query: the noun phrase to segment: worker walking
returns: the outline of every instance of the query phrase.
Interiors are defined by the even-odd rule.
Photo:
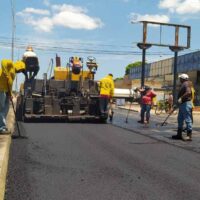
[[[15,78],[16,73],[19,73],[24,71],[25,69],[25,65],[22,61],[18,61],[14,63],[10,60],[3,59],[1,63],[0,74],[0,134],[4,134],[9,132],[6,125],[6,118],[9,108],[9,98],[12,98],[12,92],[11,94],[13,82]]]
[[[24,73],[26,80],[33,80],[36,76],[40,68],[39,67],[39,63],[38,58],[36,54],[31,46],[28,46],[26,49],[26,50],[23,55],[22,59],[25,64],[26,68],[26,71],[25,69]]]
[[[114,85],[113,76],[112,74],[108,74],[107,76],[100,80],[100,97],[99,101],[100,103],[100,107],[101,117],[107,118],[108,116],[108,105],[114,94]]]
[[[186,74],[181,74],[179,77],[181,85],[180,88],[178,95],[178,103],[179,107],[178,120],[178,126],[177,135],[173,135],[172,138],[173,139],[181,139],[185,141],[191,141],[192,139],[192,101],[191,103],[192,97],[192,93],[191,84],[189,80],[189,76]],[[184,122],[186,123],[187,135],[186,137],[183,137],[182,134]]]

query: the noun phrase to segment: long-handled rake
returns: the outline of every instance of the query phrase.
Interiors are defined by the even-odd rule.
[[[20,130],[19,123],[16,117],[17,117],[16,112],[14,105],[14,103],[11,97],[10,100],[14,114],[15,118],[16,125],[17,127],[18,135],[12,135],[12,139],[19,139],[17,138],[22,139],[27,139],[27,137],[22,135]]]
[[[16,111],[15,108],[13,100],[11,96],[10,95],[10,99],[9,97],[11,103],[15,118],[16,125],[17,127],[18,135],[12,135],[12,139],[19,139],[17,138],[22,139],[27,139],[27,137],[22,135],[20,130],[19,123],[17,119]],[[11,93],[8,81],[7,79],[7,85],[9,94],[11,95]]]
[[[174,104],[173,109],[168,115],[165,119],[161,124],[156,124],[162,126],[163,126],[167,125],[167,121],[168,119],[173,113],[177,108],[176,104],[175,106]]]

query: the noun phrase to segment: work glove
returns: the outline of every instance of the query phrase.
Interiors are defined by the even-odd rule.
[[[179,105],[180,104],[182,103],[182,99],[180,97],[178,100]]]

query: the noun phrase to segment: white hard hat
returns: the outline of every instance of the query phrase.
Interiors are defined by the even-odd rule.
[[[33,51],[33,50],[32,46],[27,46],[26,51]]]
[[[182,74],[178,76],[180,77],[178,78],[180,78],[184,80],[188,80],[189,78],[190,77],[186,74]]]

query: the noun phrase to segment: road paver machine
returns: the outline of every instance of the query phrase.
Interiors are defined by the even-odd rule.
[[[87,70],[83,70],[83,58],[75,56],[69,58],[69,61],[66,67],[60,67],[60,57],[56,56],[56,66],[54,69],[54,75],[48,78],[47,79],[47,74],[44,74],[42,79],[33,78],[29,79],[26,79],[20,90],[20,94],[17,98],[16,114],[18,120],[25,121],[33,119],[53,119],[76,120],[85,120],[89,119],[98,120],[105,122],[108,116],[101,117],[100,113],[99,104],[99,90],[97,81],[93,80],[98,67],[95,57],[88,57],[86,62]]]

